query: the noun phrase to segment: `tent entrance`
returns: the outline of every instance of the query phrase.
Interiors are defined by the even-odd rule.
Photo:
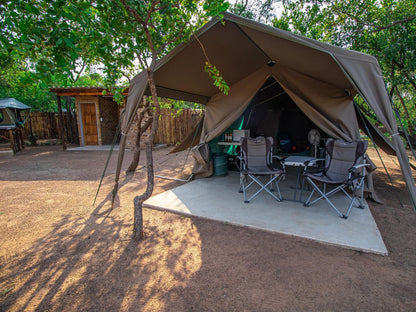
[[[310,155],[310,145],[308,141],[308,132],[312,129],[318,129],[321,133],[321,137],[326,136],[299,108],[282,87],[273,77],[269,77],[255,95],[244,112],[224,133],[231,132],[235,129],[250,129],[250,137],[265,136],[273,137],[274,141],[274,153],[279,154],[301,154]]]

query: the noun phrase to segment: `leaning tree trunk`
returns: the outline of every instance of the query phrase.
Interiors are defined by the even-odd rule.
[[[132,160],[127,170],[126,169],[126,174],[128,174],[134,172],[139,164],[141,151],[141,138],[143,134],[144,133],[145,133],[152,123],[152,116],[151,116],[149,111],[150,111],[148,106],[140,110],[137,114],[138,118],[137,127],[137,133],[134,151],[134,155]],[[144,123],[143,125],[142,123],[143,119],[146,112],[148,113],[148,117]]]
[[[160,107],[153,75],[153,70],[149,67],[147,71],[150,89],[154,105],[153,115],[150,133],[146,141],[146,153],[147,175],[147,187],[145,192],[141,195],[134,197],[134,214],[133,237],[138,240],[142,239],[144,238],[143,221],[143,216],[142,212],[143,202],[152,196],[154,185],[153,153],[153,143],[155,135],[157,130],[160,113]]]
[[[396,87],[395,89],[400,101],[405,113],[407,120],[410,121],[410,116],[404,100],[397,86]],[[408,122],[408,131],[410,135],[413,135],[413,130],[410,122]]]

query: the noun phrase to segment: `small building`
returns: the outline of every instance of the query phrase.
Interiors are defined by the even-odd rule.
[[[120,117],[121,112],[124,108],[124,103],[122,107],[113,100],[113,95],[108,93],[103,95],[105,88],[99,87],[74,87],[60,88],[51,88],[50,91],[61,97],[75,97],[75,102],[80,146],[91,145],[108,145],[112,144]],[[127,95],[128,90],[123,94]]]

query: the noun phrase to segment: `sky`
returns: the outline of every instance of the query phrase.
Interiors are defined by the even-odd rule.
[[[280,16],[283,10],[283,6],[282,1],[275,0],[275,2],[273,5],[275,15],[278,17]],[[231,4],[229,5],[233,5],[237,2],[241,2],[245,0],[229,0],[227,1]],[[251,6],[257,2],[259,1],[257,0],[249,0],[248,2],[248,6]]]

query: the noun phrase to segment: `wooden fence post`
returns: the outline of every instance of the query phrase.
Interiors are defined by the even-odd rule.
[[[63,118],[61,101],[61,97],[59,96],[57,96],[58,112],[59,117],[59,121],[60,135],[62,140],[63,150],[65,151],[67,147],[66,146],[66,133],[65,128],[63,122]]]

